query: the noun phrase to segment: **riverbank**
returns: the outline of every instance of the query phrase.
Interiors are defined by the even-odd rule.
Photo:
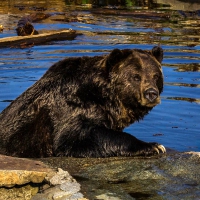
[[[67,158],[63,157],[53,158],[44,158],[39,161],[1,156],[2,161],[0,165],[0,175],[5,178],[0,180],[0,196],[5,200],[14,198],[19,200],[24,199],[40,200],[38,199],[47,200],[75,199],[79,200],[82,199],[121,200],[146,199],[144,200],[180,199],[185,200],[189,199],[198,200],[200,197],[200,152],[188,152],[184,153],[170,152],[167,154],[145,158],[140,157],[130,158],[118,157],[120,158]],[[12,184],[8,184],[11,176],[5,176],[5,171],[11,173],[13,178],[20,174],[18,177],[23,178],[23,182],[12,179]],[[11,166],[11,160],[14,162]]]

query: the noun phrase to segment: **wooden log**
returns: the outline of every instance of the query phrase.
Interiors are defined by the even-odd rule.
[[[39,34],[39,35],[21,36],[17,36],[1,38],[0,41],[0,48],[9,47],[25,47],[31,45],[37,45],[47,43],[45,42],[64,40],[73,40],[77,35],[81,35],[77,33],[73,30],[62,30],[60,31],[52,31],[44,33]]]

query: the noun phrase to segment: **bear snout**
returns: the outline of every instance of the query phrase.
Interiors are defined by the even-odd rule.
[[[157,100],[158,95],[158,91],[154,90],[156,89],[151,88],[149,89],[147,89],[144,93],[144,97],[151,102],[153,102],[156,98]]]

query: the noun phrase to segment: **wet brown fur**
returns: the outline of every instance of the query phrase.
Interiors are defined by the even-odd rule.
[[[160,94],[163,88],[163,77],[160,62],[162,61],[163,53],[161,47],[156,47],[151,51],[145,51],[136,49],[132,50],[128,49],[124,50],[115,49],[108,55],[103,56],[87,57],[67,58],[54,64],[44,75],[42,78],[10,104],[0,115],[0,153],[15,156],[26,157],[67,156],[82,157],[132,156],[137,155],[152,154],[155,150],[158,144],[154,143],[146,143],[123,131],[125,127],[141,119],[156,105],[160,102]],[[145,97],[145,93],[150,87],[159,92],[158,96],[154,101],[150,101]]]

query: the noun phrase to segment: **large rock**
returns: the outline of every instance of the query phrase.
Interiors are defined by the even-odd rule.
[[[35,161],[27,159],[18,158],[6,156],[4,155],[0,155],[0,187],[4,186],[5,187],[12,187],[16,185],[21,185],[26,184],[30,182],[35,183],[40,183],[44,180],[48,173],[53,172],[51,169],[41,162],[39,161]]]
[[[46,165],[39,161],[35,161],[26,159],[10,157],[8,156],[0,155],[0,200],[14,199],[17,200],[26,200],[31,199],[31,197],[37,193],[39,189],[39,187],[43,185],[43,182],[47,176],[47,175],[54,174],[56,173],[48,167]]]

